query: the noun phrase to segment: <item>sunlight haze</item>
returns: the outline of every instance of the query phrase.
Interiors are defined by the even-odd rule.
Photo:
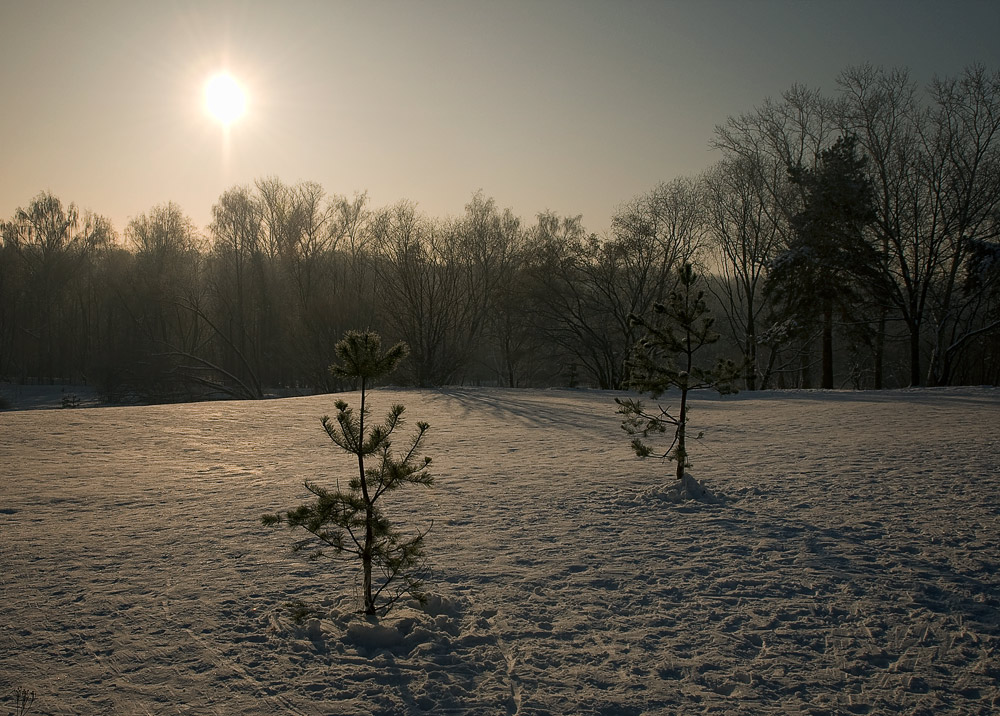
[[[0,87],[5,104],[0,123],[5,168],[0,177],[0,216],[8,217],[43,189],[110,218],[120,233],[128,219],[172,200],[202,228],[210,222],[211,207],[225,189],[263,177],[320,182],[330,195],[367,191],[375,207],[407,199],[432,216],[457,216],[478,188],[529,223],[543,209],[582,217],[588,231],[606,232],[616,206],[664,181],[701,172],[719,158],[710,146],[714,127],[799,83],[833,92],[839,71],[861,63],[906,67],[921,85],[936,74],[954,76],[973,62],[996,68],[1000,54],[996,40],[1000,8],[992,2],[576,2],[549,0],[541,2],[316,2],[258,3],[6,2],[0,5]],[[207,78],[224,66],[238,79],[254,106],[229,128],[225,147],[198,94]]]

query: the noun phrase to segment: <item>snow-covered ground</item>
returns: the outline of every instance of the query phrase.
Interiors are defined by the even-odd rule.
[[[307,497],[303,479],[330,484],[350,473],[351,461],[333,448],[318,421],[334,411],[332,396],[267,401],[0,413],[0,711],[16,686],[37,692],[31,714],[841,714],[988,714],[1000,710],[1000,390],[974,388],[873,393],[789,392],[697,399],[692,420],[706,438],[691,447],[694,475],[728,498],[724,504],[672,504],[657,497],[673,466],[632,457],[610,393],[585,391],[389,390],[375,393],[376,407],[403,401],[411,421],[427,420],[436,485],[399,492],[388,513],[415,530],[431,523],[427,607],[402,606],[376,625],[355,615],[356,566],[347,562],[306,562],[289,548],[304,532],[261,527],[260,514],[296,506]],[[296,626],[285,605],[296,600],[316,605],[321,617]]]

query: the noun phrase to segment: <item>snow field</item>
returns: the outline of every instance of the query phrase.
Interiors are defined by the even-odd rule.
[[[350,460],[333,448],[318,422],[333,412],[334,395],[273,401],[0,413],[0,705],[16,685],[36,690],[35,712],[43,714],[689,714],[990,713],[1000,707],[1000,390],[973,388],[872,393],[785,392],[696,399],[692,419],[706,439],[691,446],[694,475],[726,498],[722,504],[673,503],[664,497],[672,465],[632,457],[609,391],[385,390],[374,393],[376,417],[393,402],[405,403],[410,424],[426,419],[435,486],[403,489],[386,510],[405,531],[435,523],[429,537],[428,605],[404,604],[376,624],[356,615],[357,569],[348,561],[307,562],[289,549],[305,532],[260,527],[259,514],[294,507],[306,498],[305,478],[329,485],[350,475]],[[302,601],[316,610],[297,625],[286,604]]]

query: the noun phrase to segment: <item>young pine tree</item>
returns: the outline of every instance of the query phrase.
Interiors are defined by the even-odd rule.
[[[668,390],[679,389],[679,409],[675,412],[658,404],[655,410],[647,409],[641,400],[616,398],[623,420],[622,427],[632,438],[632,448],[641,459],[656,454],[647,441],[651,434],[662,434],[673,428],[673,438],[669,446],[659,457],[676,461],[676,476],[679,481],[684,481],[686,467],[690,466],[687,448],[690,392],[699,389],[713,389],[722,394],[737,392],[732,384],[739,375],[739,368],[730,360],[720,359],[714,367],[706,368],[696,365],[695,356],[698,351],[718,340],[719,335],[712,330],[713,319],[708,314],[703,291],[698,288],[699,278],[690,264],[686,263],[679,269],[679,283],[666,302],[653,305],[659,321],[651,322],[636,315],[629,319],[647,331],[646,335],[639,343],[631,363],[630,386],[642,393],[649,393],[655,401]]]
[[[303,528],[314,536],[297,544],[295,550],[314,545],[314,557],[322,556],[328,547],[336,555],[347,554],[361,561],[363,612],[367,615],[385,614],[404,593],[423,601],[415,571],[422,561],[425,530],[407,538],[394,528],[382,510],[381,497],[408,484],[431,485],[432,478],[427,469],[431,461],[429,457],[419,458],[422,441],[429,426],[423,422],[417,423],[417,431],[399,453],[392,450],[395,433],[403,425],[403,405],[393,405],[383,423],[371,424],[367,400],[372,381],[391,373],[409,350],[402,342],[382,352],[380,337],[374,332],[349,331],[335,348],[339,363],[330,367],[336,376],[358,379],[360,383],[360,408],[357,413],[342,399],[334,403],[338,411],[335,421],[326,416],[322,418],[323,429],[337,447],[356,458],[357,472],[344,489],[329,490],[308,481],[304,485],[317,499],[288,512],[262,516],[264,525],[284,524]]]

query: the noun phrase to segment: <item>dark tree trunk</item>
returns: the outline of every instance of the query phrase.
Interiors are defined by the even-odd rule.
[[[746,349],[745,354],[747,362],[745,373],[746,390],[754,392],[757,388],[757,340],[753,307],[753,303],[748,301],[746,337]]]
[[[873,389],[880,390],[883,388],[884,380],[885,339],[886,329],[886,310],[882,309],[880,313],[877,332],[875,341],[874,368],[874,379]]]
[[[365,614],[372,616],[376,614],[372,583],[372,568],[374,540],[374,519],[373,500],[369,493],[365,471],[363,444],[365,435],[364,428],[366,388],[366,379],[361,377],[361,406],[359,414],[359,421],[357,454],[362,494],[366,507],[365,536],[361,554],[363,570],[363,597]]]
[[[910,385],[914,387],[922,385],[922,379],[920,367],[920,336],[919,325],[910,325],[910,368],[911,372]]]
[[[832,300],[824,299],[823,316],[822,353],[822,381],[821,388],[826,389],[833,389],[833,384],[834,380],[833,373],[833,309]]]
[[[687,461],[686,454],[686,443],[685,439],[687,414],[687,397],[688,391],[686,387],[681,390],[680,410],[676,435],[677,439],[676,454],[676,478],[682,481]]]

